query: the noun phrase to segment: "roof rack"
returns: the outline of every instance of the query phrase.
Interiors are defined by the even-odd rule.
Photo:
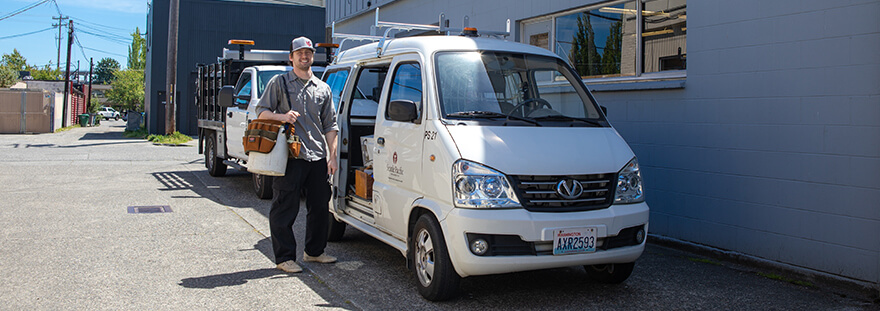
[[[462,28],[449,28],[449,22],[444,13],[440,13],[438,25],[416,24],[379,21],[379,8],[375,8],[375,14],[374,23],[371,27],[371,35],[366,35],[339,33],[335,32],[335,20],[331,25],[332,40],[341,39],[339,43],[339,49],[343,51],[343,44],[347,41],[379,41],[377,49],[377,57],[382,55],[387,40],[394,39],[391,35],[393,30],[399,32],[417,30],[435,31],[448,35],[474,35],[472,36],[486,35],[492,37],[500,37],[506,39],[510,34],[511,23],[509,18],[506,22],[506,31],[481,31],[477,34],[475,28],[469,27],[469,17],[464,15]],[[380,36],[375,33],[384,28],[384,33]]]

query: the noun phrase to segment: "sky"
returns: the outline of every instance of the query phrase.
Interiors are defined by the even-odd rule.
[[[58,27],[53,27],[57,22],[53,17],[58,17],[59,12],[74,21],[74,39],[71,49],[71,71],[75,70],[78,62],[81,71],[89,71],[89,58],[93,58],[96,65],[103,57],[114,58],[122,68],[126,67],[129,47],[131,43],[131,35],[137,27],[142,35],[146,34],[145,26],[149,0],[50,0],[18,14],[11,14],[44,1],[42,0],[0,0],[0,55],[11,54],[15,48],[26,59],[28,64],[40,67],[51,63],[53,69],[57,63],[58,51]],[[67,35],[67,26],[62,28],[60,64],[63,71],[66,63]]]

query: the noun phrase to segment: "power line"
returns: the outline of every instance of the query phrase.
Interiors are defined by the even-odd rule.
[[[1,21],[34,8],[51,0],[43,0],[36,3],[21,9],[15,11],[2,17],[0,17],[0,21]]]
[[[0,40],[13,38],[25,36],[42,32],[53,29],[53,27],[49,27],[51,28],[48,28],[31,32],[27,33],[20,34],[7,36],[5,37],[0,37]]]
[[[85,49],[98,52],[112,55],[117,56],[123,57],[127,57],[127,55],[124,55],[116,53],[109,52],[97,49],[86,47],[82,47]]]

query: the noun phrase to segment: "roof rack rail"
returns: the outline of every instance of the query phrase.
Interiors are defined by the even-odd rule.
[[[379,19],[379,8],[375,8],[375,14],[374,23],[371,27],[371,34],[367,35],[336,33],[335,28],[335,20],[331,25],[331,30],[332,40],[341,39],[338,46],[341,52],[343,49],[343,44],[347,41],[379,41],[377,49],[377,57],[382,55],[387,40],[394,39],[391,35],[393,31],[401,32],[404,31],[421,30],[434,31],[447,35],[486,35],[492,37],[500,37],[506,39],[510,34],[511,21],[507,18],[505,31],[481,31],[475,34],[475,28],[469,27],[469,17],[464,15],[462,28],[449,28],[449,22],[444,13],[440,13],[438,25],[401,23],[381,21]],[[382,35],[376,35],[377,31],[384,28],[385,30]]]

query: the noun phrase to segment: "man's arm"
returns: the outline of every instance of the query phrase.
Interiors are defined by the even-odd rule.
[[[258,114],[257,118],[274,120],[293,124],[300,115],[298,112],[293,111],[283,114],[275,113],[279,103],[283,98],[283,84],[280,75],[276,75],[269,82],[266,87],[265,93],[257,105],[256,110]]]
[[[338,130],[333,130],[326,133],[325,136],[327,144],[327,156],[328,174],[333,175],[338,169],[338,165],[336,161],[337,138]]]

